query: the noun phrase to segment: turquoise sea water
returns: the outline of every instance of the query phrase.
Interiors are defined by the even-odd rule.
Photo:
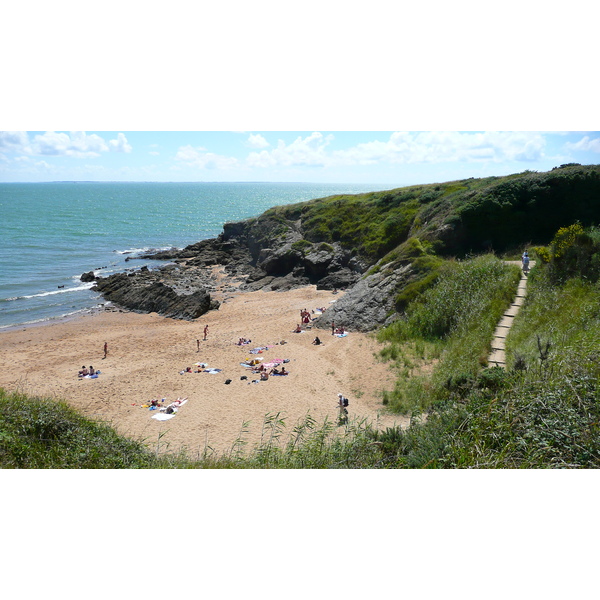
[[[104,275],[147,264],[151,269],[153,261],[126,263],[126,258],[148,250],[183,246],[219,235],[224,223],[258,215],[270,207],[342,193],[358,193],[390,188],[368,184],[215,183],[96,183],[59,182],[0,184],[0,329],[24,323],[37,323],[87,311],[103,302],[102,298],[79,280],[81,274],[91,270]]]

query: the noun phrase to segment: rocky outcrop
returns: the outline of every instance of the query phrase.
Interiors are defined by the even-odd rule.
[[[199,281],[191,282],[189,275],[186,280],[178,270],[169,274],[169,269],[151,271],[146,268],[137,272],[116,274],[105,278],[98,278],[96,284],[92,289],[99,292],[108,300],[118,305],[136,312],[155,312],[166,317],[189,320],[198,318],[209,310],[218,308],[219,303],[213,300],[205,287],[203,277]]]
[[[313,326],[324,329],[330,328],[332,322],[351,330],[367,332],[389,323],[398,318],[398,314],[395,310],[395,298],[399,289],[411,280],[412,270],[409,263],[394,270],[381,271],[366,276],[359,281],[342,297],[327,308],[326,312],[313,322]]]
[[[355,330],[368,331],[385,322],[393,308],[393,290],[398,281],[396,276],[379,274],[360,280],[368,266],[340,244],[314,243],[304,238],[301,222],[266,215],[253,219],[225,224],[223,232],[217,238],[201,241],[182,249],[173,249],[145,255],[139,258],[173,261],[170,265],[151,271],[144,267],[138,271],[98,279],[95,287],[106,299],[131,310],[142,312],[155,312],[168,317],[194,319],[219,305],[210,298],[212,283],[207,272],[212,265],[222,265],[229,277],[239,280],[239,289],[243,291],[270,290],[283,291],[315,283],[318,289],[352,290],[332,309],[334,320]]]
[[[284,290],[315,283],[321,289],[345,289],[357,282],[368,265],[363,264],[340,244],[313,243],[304,239],[300,221],[289,221],[264,215],[260,217],[239,222],[225,224],[223,232],[216,238],[199,242],[180,250],[175,249],[142,256],[147,259],[172,260],[180,266],[206,267],[213,265],[224,265],[228,274],[246,278],[242,288],[252,291],[260,289],[273,290]]]
[[[88,272],[84,273],[80,276],[80,281],[86,283],[92,282],[96,280],[96,277],[93,270]]]

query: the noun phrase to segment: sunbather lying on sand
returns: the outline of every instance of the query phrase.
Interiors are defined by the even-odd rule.
[[[284,369],[286,368],[282,366],[280,370],[279,368],[275,367],[271,370],[270,375],[288,375],[289,372]]]
[[[165,412],[168,414],[170,414],[177,411],[179,407],[180,407],[187,401],[187,397],[185,398],[179,398],[164,408],[160,408],[161,412]]]

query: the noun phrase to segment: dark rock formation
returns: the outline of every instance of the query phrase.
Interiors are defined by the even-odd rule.
[[[196,319],[211,309],[218,308],[219,303],[212,300],[210,294],[203,285],[204,280],[194,281],[177,270],[173,273],[169,273],[170,269],[160,269],[156,271],[146,269],[136,272],[115,274],[105,278],[98,278],[94,290],[99,292],[108,300],[122,307],[138,312],[155,312],[163,316],[181,319]]]
[[[365,332],[371,331],[396,319],[398,315],[395,310],[395,298],[399,289],[409,281],[412,273],[410,263],[394,270],[387,271],[383,270],[371,275],[367,275],[355,284],[345,295],[329,306],[324,314],[320,316],[313,322],[313,326],[324,329],[330,328],[332,320],[338,326],[342,325],[347,329]]]
[[[217,238],[201,241],[181,249],[173,249],[145,255],[139,258],[149,259],[172,260],[171,264],[152,271],[144,267],[139,271],[98,279],[95,287],[106,299],[131,310],[142,312],[155,312],[168,317],[193,319],[218,306],[209,296],[214,284],[208,273],[208,267],[221,264],[229,277],[240,280],[239,289],[243,291],[269,290],[283,291],[316,283],[318,289],[351,290],[329,309],[326,316],[318,322],[318,326],[329,327],[332,319],[350,329],[364,331],[372,330],[387,321],[393,312],[395,291],[404,276],[396,273],[379,273],[360,280],[369,265],[364,264],[339,244],[314,243],[304,239],[300,222],[263,216],[225,225],[223,232]]]
[[[94,273],[94,271],[88,271],[90,272],[83,273],[80,278],[80,281],[85,282],[85,283],[94,281],[97,279]]]

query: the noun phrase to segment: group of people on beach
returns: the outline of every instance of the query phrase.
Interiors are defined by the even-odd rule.
[[[78,373],[78,377],[82,378],[80,377],[94,376],[97,372],[94,368],[94,367],[90,365],[89,369],[84,365]]]
[[[331,327],[331,334],[334,335],[342,335],[346,333],[345,329],[343,325],[338,327],[336,327],[334,322],[332,320]]]

